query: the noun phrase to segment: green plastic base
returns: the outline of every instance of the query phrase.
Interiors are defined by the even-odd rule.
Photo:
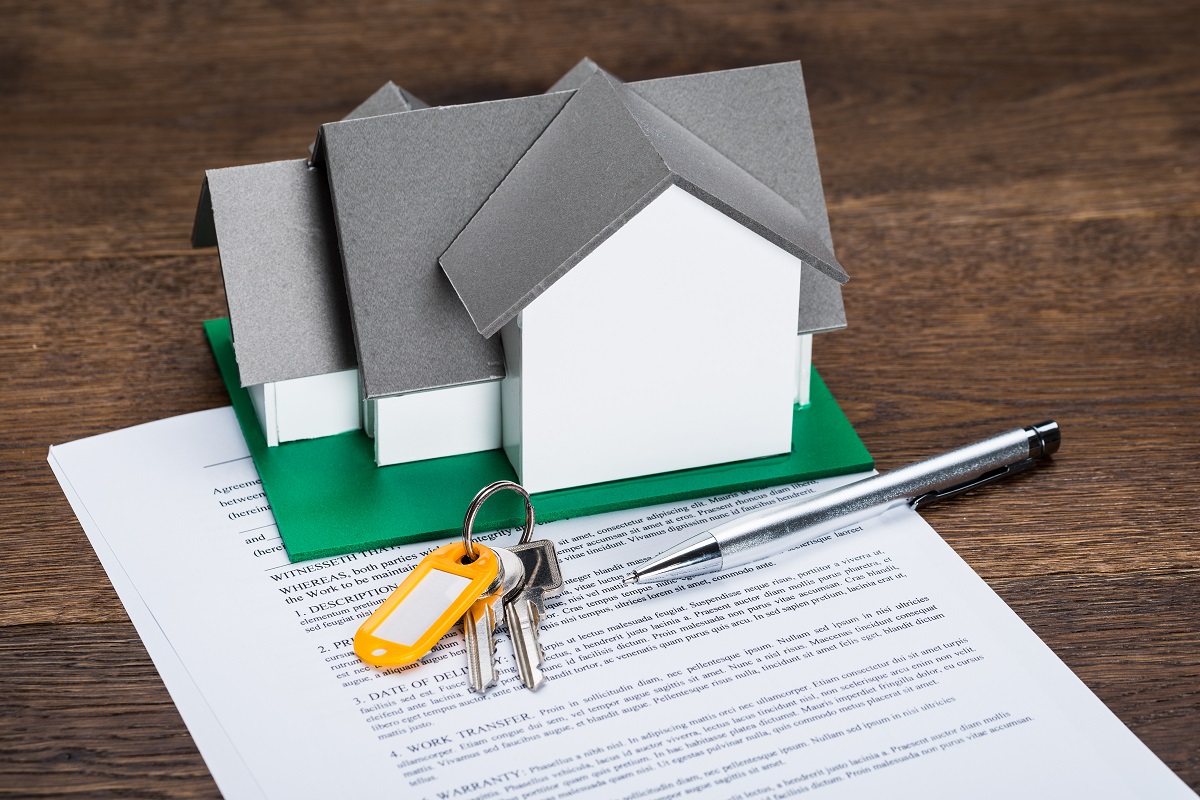
[[[517,480],[503,451],[497,450],[384,467],[375,466],[373,441],[361,431],[268,447],[246,390],[241,387],[227,319],[205,321],[205,329],[291,561],[299,561],[459,534],[467,505],[480,488],[499,479]],[[542,493],[533,495],[538,523],[872,469],[872,458],[818,375],[813,372],[811,405],[795,409],[792,452],[788,454]],[[516,493],[499,493],[483,507],[475,523],[479,532],[521,526],[524,508]]]

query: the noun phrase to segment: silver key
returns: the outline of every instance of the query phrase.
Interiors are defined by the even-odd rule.
[[[509,550],[499,547],[491,547],[499,559],[499,567],[497,576],[484,595],[472,605],[461,620],[464,632],[468,661],[468,685],[471,691],[482,693],[497,682],[498,674],[495,663],[495,645],[494,632],[497,620],[497,607],[524,582],[525,572],[522,560]]]
[[[562,592],[563,580],[555,547],[553,541],[543,539],[511,547],[511,551],[522,561],[525,573],[523,582],[517,591],[506,597],[503,605],[506,623],[513,646],[520,678],[527,688],[535,690],[546,680],[540,668],[543,661],[543,653],[538,634],[540,620],[545,611],[544,598]]]

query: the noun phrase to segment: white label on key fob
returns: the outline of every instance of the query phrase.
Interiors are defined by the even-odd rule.
[[[412,645],[424,633],[433,626],[436,621],[472,581],[468,578],[434,569],[429,572],[374,631],[375,637],[399,644]]]

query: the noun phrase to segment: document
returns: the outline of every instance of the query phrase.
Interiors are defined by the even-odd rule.
[[[535,536],[556,541],[566,582],[563,594],[550,600],[541,631],[548,682],[535,693],[520,685],[506,633],[497,634],[500,682],[484,696],[468,693],[463,638],[457,629],[416,665],[383,671],[366,666],[352,652],[353,631],[436,542],[289,564],[231,410],[218,408],[51,448],[50,460],[226,797],[315,798],[385,791],[404,798],[783,798],[1088,796],[1098,798],[1195,797],[1054,655],[918,515],[903,508],[747,568],[678,584],[623,586],[621,578],[635,564],[719,520],[832,487],[852,476],[539,525]],[[479,536],[487,544],[515,543],[519,530]]]

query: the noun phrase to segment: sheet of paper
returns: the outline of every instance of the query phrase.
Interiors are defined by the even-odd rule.
[[[170,694],[223,794],[229,797],[261,799],[263,795],[252,775],[194,682],[131,580],[126,574],[52,453],[49,462],[86,534]]]
[[[232,412],[219,408],[52,448],[51,458],[90,516],[119,568],[153,618],[155,650],[173,650],[178,659],[156,659],[170,685],[190,680],[202,703],[171,688],[213,771],[232,769],[230,757],[211,758],[208,750],[227,740],[267,798],[330,797],[370,790],[423,798],[564,797],[864,797],[1011,797],[1015,796],[1194,797],[1082,684],[916,514],[901,510],[759,565],[680,585],[622,587],[627,568],[717,519],[834,484],[815,483],[552,523],[538,532],[557,541],[568,586],[550,606],[542,632],[549,682],[535,694],[519,686],[507,637],[499,635],[501,682],[483,698],[466,692],[463,639],[457,631],[417,665],[384,673],[360,664],[349,647],[353,631],[430,546],[407,546],[296,564],[287,563]],[[217,777],[227,797],[254,796],[251,782]],[[499,532],[492,542],[515,541],[515,532]]]

